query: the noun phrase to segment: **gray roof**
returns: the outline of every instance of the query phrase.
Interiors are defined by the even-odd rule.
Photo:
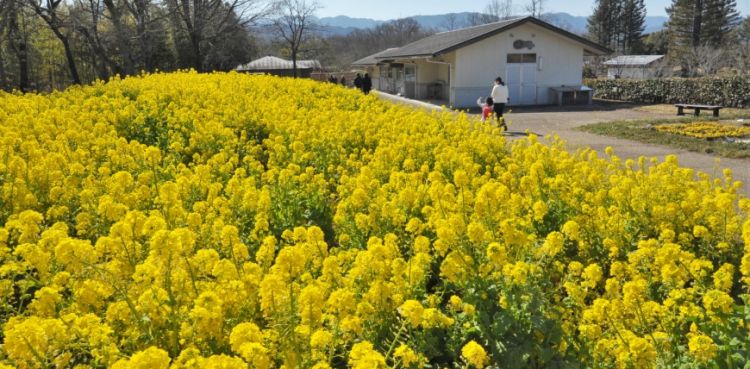
[[[351,65],[356,66],[368,66],[377,65],[379,61],[380,60],[376,59],[378,57],[384,54],[397,49],[399,48],[389,48],[387,49],[379,52],[368,56],[351,63]]]
[[[266,56],[243,65],[237,66],[236,71],[252,71],[275,70],[280,70],[293,69],[293,61],[271,56]],[[315,60],[298,60],[297,65],[298,69],[321,69],[321,65],[319,61]]]
[[[482,40],[526,23],[533,23],[584,45],[585,51],[597,55],[605,55],[611,53],[609,49],[596,43],[533,17],[522,17],[488,24],[435,34],[391,51],[383,51],[376,59],[386,59],[402,57],[418,57],[435,56],[455,50]]]
[[[603,64],[610,66],[646,66],[663,58],[664,58],[664,55],[621,55],[607,61]]]

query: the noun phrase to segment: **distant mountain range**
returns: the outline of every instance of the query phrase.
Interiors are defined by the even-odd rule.
[[[319,19],[319,23],[323,25],[326,33],[336,35],[346,35],[358,29],[364,29],[373,28],[383,23],[387,22],[387,20],[377,20],[366,18],[353,18],[341,15],[334,17],[324,17]],[[463,12],[465,13],[453,13],[438,15],[419,15],[411,17],[424,27],[440,31],[448,29],[448,25],[452,24],[454,28],[459,28],[467,26],[471,17],[477,13]],[[585,34],[588,17],[582,16],[576,16],[566,13],[548,13],[544,15],[546,20],[557,26],[578,34]],[[646,20],[645,34],[661,30],[668,18],[663,16],[648,16]]]

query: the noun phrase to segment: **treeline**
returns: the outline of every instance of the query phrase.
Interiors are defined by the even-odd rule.
[[[115,75],[123,76],[146,72],[192,68],[200,71],[211,70],[226,70],[248,60],[256,45],[248,28],[271,10],[273,3],[261,0],[235,0],[225,1],[203,0],[1,0],[0,5],[0,85],[4,90],[16,89],[24,91],[63,88],[71,84],[85,83],[98,79],[106,80]]]
[[[428,36],[437,31],[423,27],[415,20],[411,18],[404,18],[384,23],[370,29],[358,29],[346,35],[331,36],[326,39],[331,59],[329,65],[333,64],[343,68],[352,62],[379,51],[394,47],[399,47]]]
[[[640,53],[643,48],[643,33],[645,29],[646,9],[644,0],[597,0],[593,14],[588,21],[588,29],[589,37],[600,44],[608,47],[617,53],[626,54]]]
[[[735,73],[745,74],[750,72],[750,17],[743,19],[738,12],[736,0],[672,0],[670,5],[666,8],[669,18],[664,30],[644,36],[646,9],[644,0],[596,0],[594,11],[588,22],[588,37],[593,40],[612,49],[616,55],[664,54],[668,56],[666,63],[670,66],[679,67],[680,75],[687,76],[709,75],[728,69]]]

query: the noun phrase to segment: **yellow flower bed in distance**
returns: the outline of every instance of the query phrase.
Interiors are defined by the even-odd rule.
[[[750,137],[750,127],[746,127],[737,125],[717,122],[692,122],[690,123],[662,124],[654,126],[658,131],[668,133],[681,135],[695,138],[704,139],[731,138],[739,138]]]
[[[44,95],[0,95],[0,318],[2,325],[1,368],[317,368],[420,368],[424,367],[503,368],[556,367],[637,368],[710,365],[747,366],[750,266],[750,206],[727,171],[717,180],[679,166],[676,158],[627,160],[586,150],[569,153],[562,142],[544,145],[534,137],[507,143],[499,131],[463,115],[413,111],[334,85],[272,77],[184,72],[131,78]]]

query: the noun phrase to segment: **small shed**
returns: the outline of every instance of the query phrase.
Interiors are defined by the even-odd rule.
[[[271,56],[266,56],[239,66],[235,70],[239,72],[250,73],[267,74],[279,76],[294,76],[293,61]],[[320,62],[316,60],[297,60],[298,77],[309,78],[313,72],[322,69]]]
[[[664,55],[621,55],[607,61],[603,64],[607,67],[607,77],[610,79],[647,79],[667,76],[670,70],[666,68],[663,62],[665,57]]]
[[[510,105],[543,105],[558,102],[556,87],[582,87],[583,61],[585,55],[603,56],[612,53],[607,48],[534,17],[522,17],[483,25],[439,33],[400,47],[381,51],[353,63],[353,67],[366,69],[373,79],[373,86],[379,90],[411,98],[441,103],[454,108],[474,107],[478,97],[485,97],[490,94],[495,78],[499,76],[504,79],[509,89]]]

